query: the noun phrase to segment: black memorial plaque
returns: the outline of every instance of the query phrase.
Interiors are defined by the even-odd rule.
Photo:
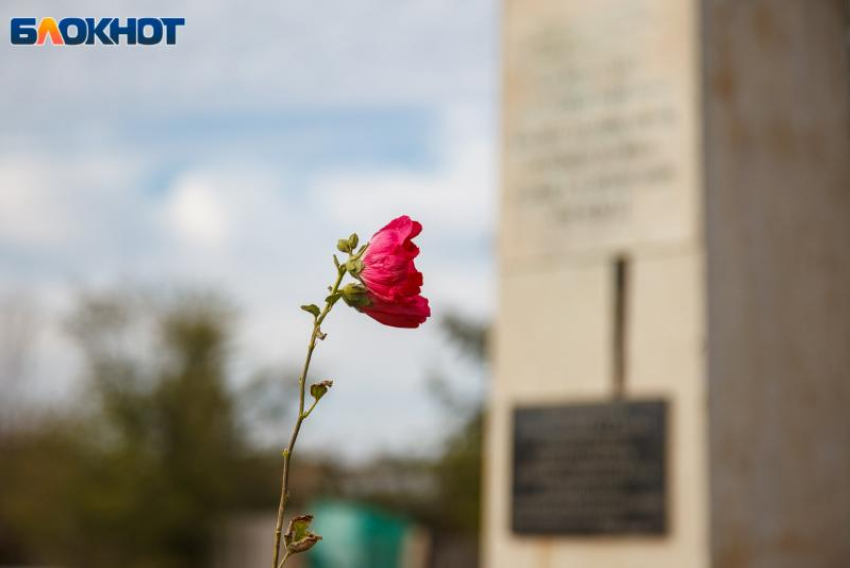
[[[667,403],[663,401],[638,401],[525,408],[514,410],[514,455],[512,523],[514,532],[519,534],[572,535],[660,535],[666,533],[666,435]]]

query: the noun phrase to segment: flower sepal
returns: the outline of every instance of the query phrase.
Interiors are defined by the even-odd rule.
[[[353,257],[345,263],[345,267],[348,273],[350,273],[353,277],[358,278],[364,267],[364,263],[361,259],[356,257]]]
[[[341,291],[343,299],[348,306],[358,309],[368,306],[371,302],[369,296],[368,291],[362,284],[348,284]]]

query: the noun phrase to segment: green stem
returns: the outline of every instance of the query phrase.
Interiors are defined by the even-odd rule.
[[[289,498],[289,481],[292,456],[302,423],[309,415],[315,407],[317,400],[305,413],[305,387],[311,361],[318,339],[323,336],[321,330],[321,325],[331,310],[335,302],[332,298],[338,291],[346,270],[344,265],[337,268],[337,278],[333,286],[323,309],[314,320],[313,330],[311,335],[303,368],[299,380],[299,405],[298,416],[293,429],[288,446],[283,453],[284,460],[281,487],[281,493],[275,530],[273,562],[272,568],[281,568],[289,557],[288,551],[284,553],[282,560],[278,563],[280,556],[280,547],[285,509]]]
[[[312,412],[318,403],[318,399],[315,399],[308,410],[303,414],[304,419],[306,419]]]

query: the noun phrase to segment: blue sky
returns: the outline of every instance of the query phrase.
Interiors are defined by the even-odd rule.
[[[0,5],[0,110],[0,302],[31,305],[39,323],[24,381],[33,396],[52,400],[74,393],[80,379],[80,362],[61,325],[80,290],[126,285],[212,288],[229,295],[240,309],[235,380],[242,370],[299,361],[308,329],[298,304],[319,300],[331,274],[329,258],[337,238],[356,230],[364,238],[398,213],[408,213],[423,222],[421,267],[435,314],[458,310],[478,319],[490,318],[493,305],[493,257],[496,192],[497,14],[495,1],[400,0],[321,0],[240,4],[218,0],[152,0],[143,4],[84,0],[58,10],[51,1],[7,1]],[[338,449],[349,456],[433,444],[442,429],[439,412],[427,401],[425,379],[438,368],[451,367],[469,382],[459,387],[474,392],[480,382],[448,353],[435,324],[413,332],[386,329],[358,314],[340,309],[326,327],[332,336],[318,356],[319,367],[337,379],[336,392],[304,442]],[[187,20],[175,47],[22,48],[9,46],[7,23],[12,16],[183,16]]]

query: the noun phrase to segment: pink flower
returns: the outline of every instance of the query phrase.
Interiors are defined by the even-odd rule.
[[[431,314],[427,299],[420,295],[393,301],[387,301],[368,292],[368,301],[357,307],[358,310],[385,325],[402,328],[418,328]]]
[[[374,296],[390,301],[419,296],[424,277],[415,267],[414,260],[420,251],[412,241],[422,230],[421,224],[404,215],[393,220],[373,236],[362,258],[363,267],[358,277]]]
[[[373,236],[361,258],[362,268],[354,274],[363,284],[349,284],[342,291],[342,296],[348,304],[385,325],[404,328],[415,328],[424,323],[431,314],[428,300],[421,295],[422,275],[415,267],[414,260],[420,251],[412,241],[422,230],[421,224],[404,215],[393,220]]]

